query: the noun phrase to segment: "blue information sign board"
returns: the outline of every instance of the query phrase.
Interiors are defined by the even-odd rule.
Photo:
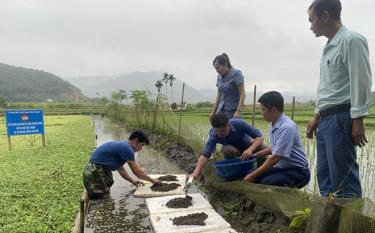
[[[7,135],[10,136],[18,135],[37,134],[44,134],[44,129],[43,110],[37,109],[33,109],[29,110],[5,110],[6,115],[6,119]]]

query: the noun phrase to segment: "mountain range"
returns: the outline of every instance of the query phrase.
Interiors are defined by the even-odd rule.
[[[154,93],[157,93],[157,89],[155,85],[156,81],[162,79],[163,72],[153,71],[151,72],[133,72],[125,74],[110,76],[93,76],[71,77],[65,77],[66,80],[80,88],[85,95],[91,98],[98,97],[104,97],[102,96],[110,97],[112,92],[122,89],[128,92],[135,89],[149,90]],[[214,97],[205,95],[205,93],[193,88],[187,84],[185,84],[184,97],[184,101],[191,103],[194,103],[202,101],[214,101]],[[171,97],[171,89],[168,82],[167,87],[164,82],[161,93],[167,96],[170,102],[180,102],[181,100],[182,88],[183,82],[177,79],[173,82],[172,91],[172,100]]]
[[[158,71],[152,71],[150,72],[133,72],[124,74],[109,76],[104,75],[73,77],[64,77],[64,79],[80,88],[85,95],[91,98],[98,97],[104,97],[102,96],[110,97],[112,92],[122,89],[128,92],[135,89],[146,89],[156,94],[158,89],[154,86],[157,80],[161,80],[164,72]],[[204,101],[215,102],[217,91],[215,87],[202,89],[196,89],[186,84],[184,94],[184,101],[191,103],[203,102]],[[292,92],[284,92],[283,95],[286,102],[292,102],[293,96],[295,96],[297,102],[305,102],[314,99],[314,94],[310,93],[300,94]],[[182,86],[182,81],[177,78],[172,85],[172,102],[181,102]],[[246,93],[246,98],[245,103],[248,104],[252,103],[253,99],[253,90],[248,90]],[[166,92],[169,100],[170,100],[171,96],[169,84],[167,84],[167,90],[165,89],[165,85],[163,82],[162,92],[165,96]],[[258,89],[257,96],[259,97],[264,91]]]
[[[116,75],[104,75],[71,77],[64,77],[63,79],[54,74],[40,70],[18,67],[0,63],[0,96],[11,102],[40,102],[49,99],[62,102],[73,102],[78,99],[89,100],[86,98],[111,97],[112,92],[122,89],[128,92],[135,89],[148,90],[155,94],[158,92],[155,84],[157,80],[162,80],[163,75],[163,71],[138,72],[140,71]],[[198,90],[186,84],[184,94],[184,101],[188,103],[194,103],[207,101],[215,102],[217,90],[213,87]],[[168,97],[169,103],[181,101],[182,87],[183,82],[177,78],[173,83],[172,88],[164,83],[161,92]],[[293,97],[296,96],[296,101],[301,102],[305,102],[315,98],[313,94],[298,94],[290,92],[283,93],[286,102],[291,102]],[[246,98],[245,103],[250,104],[253,100],[253,90],[246,91]],[[262,94],[262,90],[257,90],[258,97]]]

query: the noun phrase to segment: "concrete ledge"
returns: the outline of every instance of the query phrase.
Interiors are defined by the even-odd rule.
[[[84,188],[80,201],[80,210],[79,210],[75,219],[73,227],[71,231],[71,233],[84,233],[84,223],[85,217],[87,214],[89,206],[89,200],[88,195],[85,189]]]

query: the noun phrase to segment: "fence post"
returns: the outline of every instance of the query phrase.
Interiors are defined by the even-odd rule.
[[[137,127],[141,127],[141,123],[139,115],[137,106],[135,106],[135,112],[138,126],[137,124]]]
[[[12,146],[11,141],[11,136],[8,136],[8,149],[10,152],[12,147],[11,144]]]
[[[255,115],[256,101],[256,85],[254,85],[254,91],[253,95],[254,93],[253,100],[253,109],[252,122],[253,127],[255,124]]]
[[[153,119],[152,130],[155,130],[156,119],[158,107],[159,95],[158,93],[156,100],[156,103],[154,115]]]
[[[178,132],[178,145],[180,142],[180,132],[181,128],[182,112],[182,106],[183,108],[182,104],[183,106],[184,92],[185,84],[183,81],[182,94],[181,98],[180,111],[179,125]]]
[[[295,96],[293,96],[292,109],[292,113],[291,118],[294,122],[294,117],[295,103]]]

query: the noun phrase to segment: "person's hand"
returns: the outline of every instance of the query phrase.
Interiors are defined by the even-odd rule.
[[[251,149],[246,149],[248,150],[245,150],[242,154],[240,158],[242,160],[248,160],[251,156],[252,158],[253,152]]]
[[[241,118],[241,112],[238,110],[236,110],[233,115],[233,118]]]
[[[144,183],[141,181],[135,181],[131,183],[133,184],[133,185],[137,187],[144,186]]]
[[[151,183],[152,182],[154,184],[159,184],[162,182],[160,180],[156,179],[152,179]]]
[[[199,174],[197,174],[193,172],[193,173],[190,174],[189,177],[193,177],[193,180],[197,179],[197,178]]]
[[[365,145],[368,142],[365,135],[365,128],[362,116],[361,118],[357,118],[353,119],[352,132],[352,138],[355,146],[356,145],[357,145],[361,147]]]
[[[246,177],[245,175],[244,182],[249,183],[254,183],[256,178],[254,175],[254,173],[252,173],[248,174]]]
[[[216,112],[211,112],[209,116],[209,117],[210,122],[212,118],[215,113]]]
[[[319,118],[320,117],[316,116],[308,123],[306,131],[306,137],[310,139],[314,138],[313,137],[313,135],[316,135],[316,131],[319,124]]]

